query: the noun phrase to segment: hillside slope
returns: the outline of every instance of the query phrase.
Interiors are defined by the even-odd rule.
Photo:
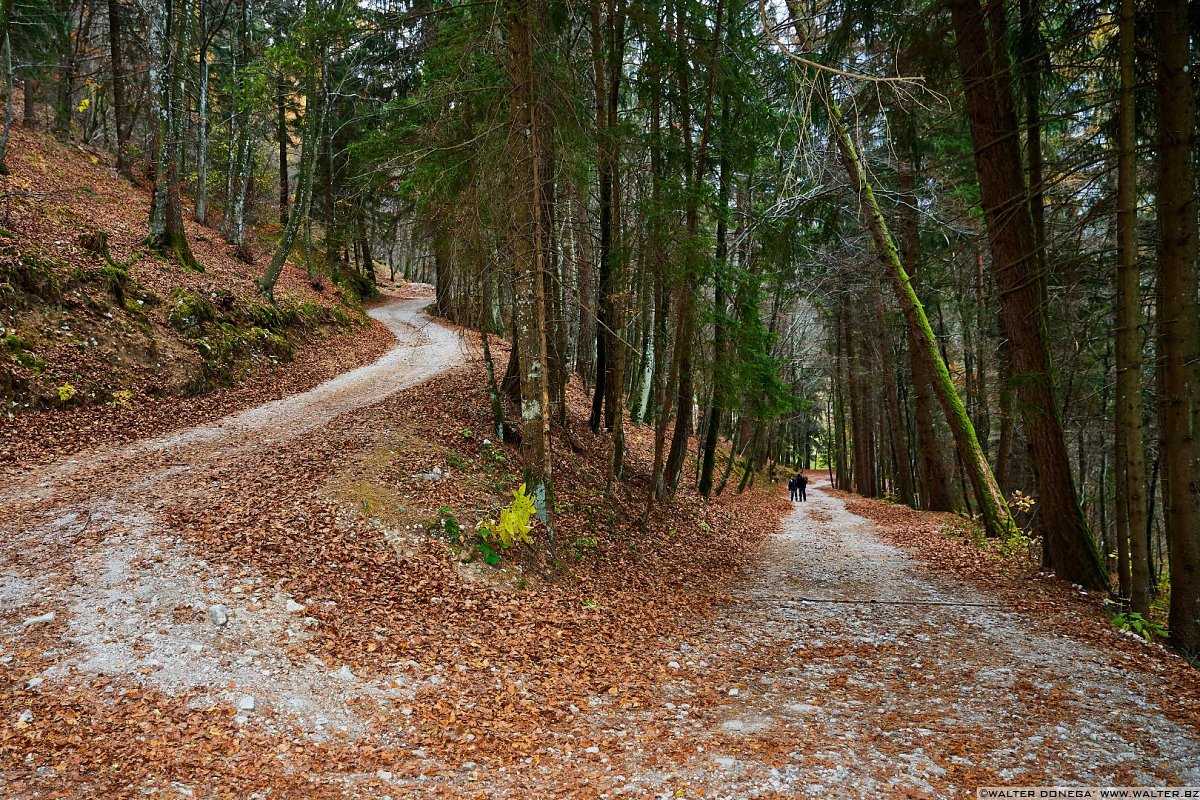
[[[303,270],[288,264],[277,286],[278,307],[267,305],[253,283],[270,256],[257,241],[251,244],[249,263],[238,259],[217,230],[187,220],[187,230],[203,273],[188,271],[148,250],[144,244],[150,199],[147,189],[118,176],[107,154],[82,145],[60,143],[41,133],[14,128],[7,161],[12,174],[0,177],[0,409],[0,417],[61,406],[136,403],[140,398],[189,396],[242,381],[259,369],[290,361],[298,345],[311,338],[367,324],[357,300],[331,287],[313,288]]]

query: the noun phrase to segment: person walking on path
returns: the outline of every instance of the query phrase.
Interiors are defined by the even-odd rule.
[[[796,501],[798,497],[798,491],[797,480],[795,476],[794,476],[789,479],[788,486],[791,501]]]
[[[808,480],[806,476],[802,474],[797,474],[794,478],[795,490],[793,493],[793,499],[797,499],[801,502],[806,502],[806,488]]]

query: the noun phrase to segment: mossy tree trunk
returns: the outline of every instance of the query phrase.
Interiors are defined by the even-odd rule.
[[[863,203],[870,232],[883,261],[906,322],[910,351],[921,361],[922,369],[932,376],[933,389],[944,411],[972,485],[986,531],[991,535],[1008,538],[1016,531],[1008,506],[997,484],[965,407],[938,349],[936,339],[924,309],[913,288],[872,187],[867,178],[860,154],[849,133],[836,100],[827,92],[829,114],[842,159],[852,185]]]
[[[171,0],[167,2],[144,0],[142,6],[150,27],[150,67],[148,79],[151,91],[156,148],[155,170],[147,243],[151,248],[163,254],[173,254],[182,267],[199,270],[184,228],[180,192],[179,158],[183,133],[184,91],[183,57],[188,39],[186,0]]]

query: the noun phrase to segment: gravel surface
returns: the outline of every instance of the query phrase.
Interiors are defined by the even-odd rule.
[[[709,797],[798,796],[973,796],[978,785],[1200,785],[1200,734],[1175,723],[1145,696],[1140,683],[1155,677],[1118,668],[1111,654],[1078,642],[1046,622],[1013,612],[966,584],[931,573],[903,551],[881,541],[870,522],[852,513],[817,485],[771,541],[759,570],[702,641],[680,642],[676,652],[663,653],[688,676],[664,688],[662,710],[632,719],[610,720],[625,741],[638,741],[647,729],[663,728],[685,747],[630,750],[633,763],[618,769],[631,779],[612,793],[659,794],[683,787]]]
[[[200,688],[192,703],[233,705],[268,726],[277,714],[313,737],[362,734],[364,724],[355,703],[381,704],[411,697],[404,677],[361,681],[348,666],[332,667],[289,647],[310,637],[318,621],[305,614],[304,600],[276,590],[262,577],[209,563],[160,517],[160,512],[183,493],[222,492],[221,476],[242,461],[274,448],[292,447],[335,417],[373,403],[459,363],[462,353],[459,335],[429,322],[422,312],[429,299],[402,299],[369,311],[396,335],[397,345],[372,364],[347,372],[312,389],[202,426],[62,460],[52,467],[20,478],[0,492],[0,505],[6,509],[0,573],[0,615],[11,620],[55,609],[65,611],[67,645],[44,676],[48,682],[71,683],[78,674],[130,677],[169,694]],[[78,558],[63,558],[82,539],[99,540],[98,546],[78,549]],[[229,621],[215,625],[209,609],[220,605]]]
[[[450,797],[966,797],[982,784],[1200,785],[1200,734],[1176,722],[1144,692],[1162,667],[1149,659],[1143,671],[1121,667],[1113,654],[1054,628],[1051,618],[1013,611],[988,592],[930,569],[882,539],[873,523],[853,514],[818,481],[762,551],[757,564],[689,634],[657,639],[646,650],[663,675],[635,703],[618,689],[558,700],[571,703],[565,717],[540,716],[538,740],[501,763],[408,743],[420,712],[436,706],[452,726],[457,708],[450,678],[474,665],[394,663],[390,672],[317,656],[325,601],[305,596],[270,573],[201,547],[189,527],[220,524],[202,509],[244,507],[260,502],[246,480],[312,487],[311,475],[290,475],[277,454],[311,459],[347,414],[382,416],[371,404],[463,360],[463,343],[457,334],[422,317],[423,298],[399,301],[371,312],[395,332],[399,345],[380,360],[300,394],[200,427],[72,458],[0,489],[0,662],[41,643],[47,668],[19,679],[37,683],[20,691],[65,694],[98,678],[117,699],[135,685],[183,699],[196,709],[217,708],[255,738],[257,763],[283,770],[259,785],[320,784],[320,796],[404,797],[433,790]],[[353,746],[387,768],[360,769],[357,760],[331,755],[305,775],[280,760],[299,742]],[[317,527],[352,537],[362,530],[333,519]],[[517,699],[525,695],[520,670],[503,675]],[[301,527],[310,508],[290,499],[294,526]],[[36,729],[19,706],[13,706],[16,729]],[[194,793],[207,779],[202,771],[183,788]],[[202,510],[183,517],[170,515],[179,506]]]

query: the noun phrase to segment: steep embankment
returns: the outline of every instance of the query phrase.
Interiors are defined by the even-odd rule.
[[[147,418],[169,425],[181,411],[178,401],[242,383],[250,377],[288,363],[304,350],[302,375],[273,379],[265,395],[184,404],[178,424],[199,422],[214,413],[263,402],[284,387],[300,390],[347,368],[372,360],[387,347],[390,337],[380,325],[361,335],[368,324],[355,300],[334,287],[313,287],[303,270],[288,265],[279,281],[276,306],[264,303],[253,283],[270,254],[252,242],[248,260],[239,259],[217,230],[187,221],[188,232],[203,272],[190,272],[148,250],[144,244],[149,206],[149,192],[117,175],[106,154],[83,146],[59,143],[39,133],[15,129],[7,160],[12,174],[0,177],[0,460],[26,462],[64,443],[67,447],[145,434]],[[326,341],[329,337],[351,331],[359,335]]]

